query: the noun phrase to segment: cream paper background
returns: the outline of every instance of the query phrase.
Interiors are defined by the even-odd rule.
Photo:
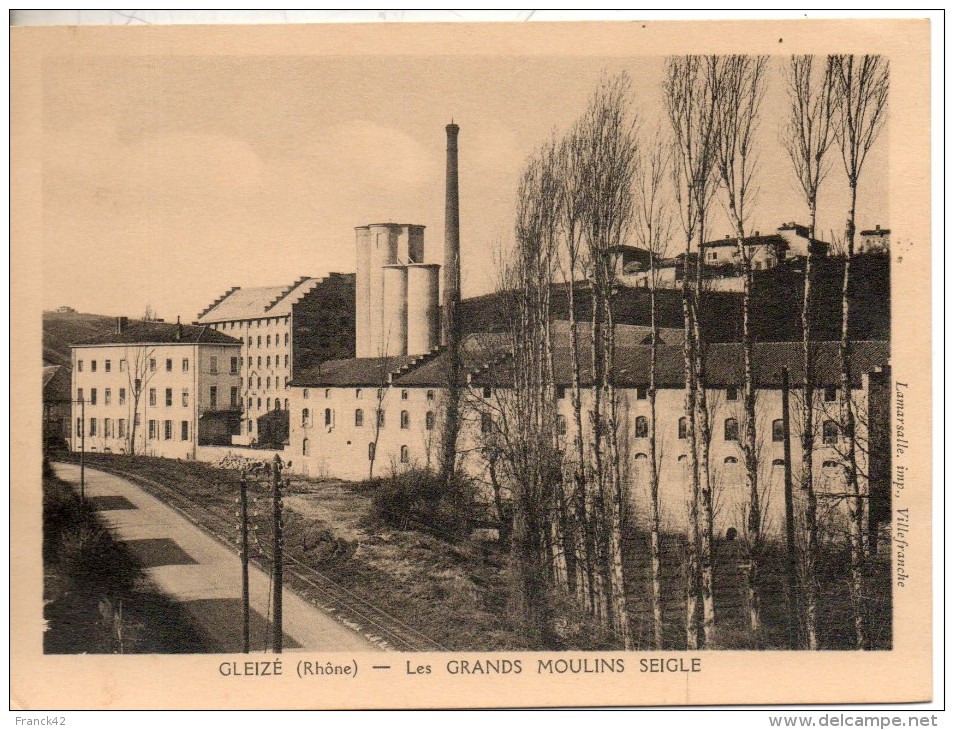
[[[11,236],[11,320],[11,695],[12,706],[24,709],[209,708],[300,708],[649,705],[890,703],[931,700],[932,602],[931,568],[930,177],[929,22],[913,20],[830,20],[509,24],[96,28],[13,28],[11,43]],[[355,678],[297,678],[294,673],[295,653],[283,654],[284,677],[236,678],[219,676],[219,663],[242,656],[43,656],[42,651],[42,593],[40,469],[40,377],[43,262],[41,188],[43,58],[54,55],[72,57],[76,63],[102,56],[317,55],[629,56],[729,52],[764,53],[882,53],[891,59],[890,132],[880,143],[889,149],[888,197],[892,235],[892,378],[909,384],[905,405],[906,437],[912,446],[902,459],[910,468],[906,490],[893,506],[911,508],[911,528],[905,562],[913,579],[894,593],[894,649],[885,653],[665,652],[666,656],[702,656],[702,672],[690,675],[638,673],[638,660],[651,654],[630,654],[624,674],[548,676],[534,674],[536,654],[494,653],[494,658],[523,658],[524,672],[517,676],[448,676],[442,669],[448,658],[478,659],[476,654],[363,655],[362,667],[385,660],[400,668],[406,659],[435,667],[426,678],[364,670]],[[308,652],[300,657],[324,661],[351,657]],[[100,264],[88,259],[75,272],[77,279]],[[581,656],[547,652],[549,658]]]

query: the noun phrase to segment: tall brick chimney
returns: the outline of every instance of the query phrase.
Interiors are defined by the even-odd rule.
[[[458,151],[457,142],[459,126],[452,122],[446,126],[447,141],[446,164],[445,231],[442,303],[442,342],[446,345],[450,344],[457,304],[460,300],[460,247],[458,169]]]

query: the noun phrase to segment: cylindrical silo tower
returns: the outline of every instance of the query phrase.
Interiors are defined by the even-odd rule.
[[[355,313],[356,357],[368,357],[373,356],[373,347],[370,334],[371,322],[370,295],[370,257],[371,235],[368,226],[355,227],[356,237],[356,282]]]
[[[406,263],[413,264],[424,263],[424,226],[416,225],[408,225],[408,251]]]
[[[412,356],[428,353],[439,344],[440,332],[439,288],[440,265],[436,264],[412,264],[407,267],[407,354]]]
[[[400,265],[388,265],[381,268],[383,276],[382,307],[382,335],[380,356],[402,356],[408,353],[408,267]]]
[[[369,343],[367,357],[376,357],[381,354],[383,343],[385,311],[383,305],[383,267],[397,263],[398,236],[399,230],[388,224],[369,224],[369,308],[370,312]]]

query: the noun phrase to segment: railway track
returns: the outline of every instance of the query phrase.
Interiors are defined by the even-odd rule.
[[[382,610],[289,552],[286,547],[283,563],[283,573],[298,593],[341,622],[360,633],[384,650],[399,651],[449,651],[447,647]],[[204,504],[158,481],[112,466],[97,463],[91,467],[122,477],[138,485],[176,510],[205,532],[234,551],[235,516],[226,508]],[[272,561],[266,554],[252,560],[265,570],[270,570]]]

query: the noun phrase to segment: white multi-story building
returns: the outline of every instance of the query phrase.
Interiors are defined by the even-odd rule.
[[[324,278],[304,277],[286,286],[247,288],[232,288],[199,314],[197,323],[240,340],[240,392],[244,414],[239,432],[232,441],[237,444],[260,443],[260,418],[288,410],[288,386],[294,371],[300,367],[310,367],[328,359],[354,356],[355,343],[355,274],[332,274]]]
[[[357,480],[415,467],[437,466],[447,371],[444,354],[433,354],[420,357],[364,358],[337,361],[299,375],[291,389],[291,447],[294,472]],[[800,343],[760,343],[755,346],[757,391],[756,413],[764,530],[777,533],[784,529],[784,455],[781,378],[782,368],[789,369],[792,468],[797,482],[801,466]],[[743,514],[749,499],[740,442],[743,421],[741,344],[710,344],[707,351],[707,390],[712,428],[710,459],[716,503],[715,528],[721,532],[745,529]],[[667,530],[685,528],[688,462],[683,382],[683,349],[678,343],[659,345],[658,388],[656,411],[662,517]],[[878,513],[889,481],[887,372],[889,348],[886,342],[854,343],[854,400],[858,414],[862,488],[868,492],[868,474],[877,487],[871,498],[872,511]],[[635,519],[648,515],[649,396],[649,346],[620,346],[617,355],[621,453]],[[469,373],[460,445],[461,463],[466,472],[479,479],[486,478],[485,446],[510,398],[508,361],[497,346]],[[838,428],[838,344],[817,343],[816,445],[813,464],[822,510],[844,508],[843,457]],[[556,354],[557,431],[566,444],[565,454],[573,454],[573,417],[568,347],[558,347]],[[591,393],[584,389],[583,400],[585,410]]]
[[[195,458],[196,445],[229,443],[241,420],[240,344],[238,340],[204,326],[185,325],[160,322],[130,322],[120,317],[115,333],[72,346],[72,447],[74,451],[130,453],[186,459]]]

